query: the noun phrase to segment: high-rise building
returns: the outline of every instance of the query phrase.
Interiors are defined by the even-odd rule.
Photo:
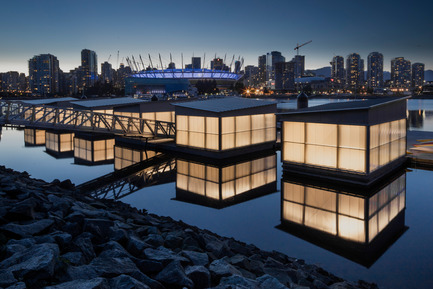
[[[120,63],[120,66],[118,70],[116,71],[115,76],[115,86],[119,88],[124,88],[125,86],[125,78],[132,74],[132,71],[130,67],[128,66],[125,67],[123,63]]]
[[[249,66],[245,66],[245,73],[243,78],[244,80],[243,82],[245,87],[255,87],[259,85],[259,79],[258,81],[259,71],[258,67],[251,65],[247,65]]]
[[[222,58],[217,58],[219,57],[215,58],[211,61],[211,69],[216,70],[223,70],[224,65],[223,60]]]
[[[113,72],[112,65],[106,61],[107,62],[102,63],[101,66],[101,73],[102,81],[106,83],[109,83],[113,81]]]
[[[175,64],[174,62],[170,62],[168,65],[167,69],[176,69]]]
[[[29,83],[30,89],[34,94],[44,96],[50,94],[55,94],[59,92],[59,75],[60,71],[59,66],[59,62],[56,56],[49,54],[42,54],[35,56],[29,60]]]
[[[411,86],[412,79],[411,74],[411,62],[407,60],[404,59],[404,57],[397,57],[391,60],[391,78],[392,86],[393,88],[402,89],[409,89]]]
[[[376,88],[380,88],[383,87],[383,56],[381,53],[377,52],[373,52],[368,55],[367,62],[367,86],[372,89]]]
[[[296,65],[297,65],[294,61],[291,61],[287,62],[279,62],[275,64],[275,90],[294,90],[295,88],[295,77]]]
[[[331,64],[331,77],[333,80],[335,84],[340,86],[344,84],[345,82],[344,60],[342,56],[334,56],[330,64]]]
[[[304,76],[305,66],[305,56],[301,55],[295,55],[292,61],[294,64],[294,70],[295,78],[300,78]]]
[[[191,62],[193,70],[194,69],[201,69],[201,58],[199,57],[192,57]]]
[[[235,73],[239,73],[241,68],[241,63],[238,59],[237,61],[235,61],[234,71]]]
[[[361,83],[361,76],[360,76],[362,69],[361,71],[361,66],[363,66],[361,60],[360,55],[356,53],[351,53],[353,54],[348,55],[346,61],[346,84],[348,88],[351,88],[356,89],[360,87]]]
[[[97,80],[98,71],[97,60],[97,56],[95,52],[87,49],[83,49],[81,52],[81,67],[83,75],[82,83],[81,87],[93,87]]]
[[[281,62],[285,62],[285,58],[286,57],[282,56],[281,52],[277,51],[273,51],[269,53],[267,53],[266,58],[266,81],[275,80],[275,64]]]
[[[364,59],[360,59],[360,66],[359,77],[359,81],[360,85],[364,85],[365,79],[365,70]]]
[[[424,75],[425,65],[421,63],[414,63],[412,66],[412,87],[416,90],[421,90],[424,84]]]
[[[266,55],[263,55],[258,57],[258,80],[260,84],[264,84],[266,80]]]

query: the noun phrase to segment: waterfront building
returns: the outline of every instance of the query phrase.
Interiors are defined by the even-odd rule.
[[[301,55],[295,55],[292,61],[294,65],[294,72],[295,78],[300,78],[304,76],[305,70],[305,56]]]
[[[106,136],[102,134],[91,134],[81,133],[75,135],[74,140],[74,164],[95,165],[106,164],[113,163],[114,159],[114,145],[115,141],[113,136]]]
[[[361,60],[360,55],[356,53],[351,53],[353,54],[348,55],[346,59],[346,84],[348,88],[353,89],[359,89],[361,85],[361,80],[363,77],[363,75],[361,79],[361,72],[363,73],[363,64]]]
[[[103,82],[107,83],[111,83],[113,80],[113,72],[112,65],[106,61],[107,62],[102,63],[101,66],[101,77]]]
[[[263,55],[258,57],[258,82],[261,84],[259,85],[264,85],[264,84],[266,81],[266,55]]]
[[[29,81],[30,89],[34,94],[42,96],[55,94],[59,92],[60,87],[59,80],[59,75],[60,71],[59,66],[59,62],[56,56],[49,54],[43,54],[35,56],[29,60]]]
[[[176,159],[176,200],[220,209],[275,192],[277,189],[277,165],[276,152],[272,151],[267,151],[244,158],[222,162],[208,160],[201,158],[197,159],[181,157]]]
[[[404,170],[400,170],[394,175],[381,181],[372,188],[366,189],[359,186],[344,186],[330,182],[318,182],[311,178],[292,177],[288,175],[283,177],[281,189],[281,224],[278,228],[309,242],[360,264],[368,268],[374,264],[377,260],[408,228],[405,224],[406,192],[406,174]]]
[[[275,90],[291,90],[291,91],[295,90],[295,77],[296,63],[292,61],[288,61],[290,62],[280,62],[275,64]]]
[[[283,167],[286,172],[299,174],[314,175],[318,177],[368,185],[402,165],[406,158],[406,97],[397,99],[378,99],[321,105],[296,111],[280,114],[283,129],[282,140],[282,155]]]
[[[414,63],[412,66],[412,85],[413,89],[417,91],[421,91],[424,84],[424,75],[425,65],[422,63]]]
[[[391,60],[391,84],[394,91],[406,91],[410,88],[412,83],[411,70],[411,62],[403,58],[405,57],[397,57]]]
[[[24,128],[24,142],[26,147],[31,146],[41,146],[45,145],[45,130],[29,128]]]
[[[83,75],[82,76],[81,88],[83,89],[86,87],[92,87],[96,83],[98,74],[97,57],[96,52],[88,49],[83,49],[81,52],[81,70]]]
[[[191,62],[192,67],[190,68],[195,69],[201,69],[201,58],[199,57],[192,57]]]
[[[1,85],[0,90],[7,92],[14,93],[19,91],[21,86],[20,79],[20,74],[16,71],[11,71],[3,73],[2,74],[2,78],[1,76],[2,81]]]
[[[73,156],[74,146],[73,141],[74,137],[74,133],[59,131],[49,131],[47,130],[45,134],[45,142],[46,152],[56,158],[68,158]]]
[[[142,149],[123,143],[120,140],[114,144],[114,170],[120,170],[127,167],[144,161],[161,154],[161,153],[152,150],[146,149]]]
[[[345,83],[345,77],[344,62],[344,58],[341,56],[334,56],[330,64],[331,64],[331,77],[336,88],[341,88]]]
[[[368,88],[372,89],[377,88],[382,88],[383,86],[383,56],[381,53],[377,52],[373,52],[368,55],[367,62],[367,84]]]
[[[179,103],[175,103],[176,123],[176,145],[183,148],[187,151],[194,154],[200,154],[211,157],[226,157],[258,151],[274,147],[276,139],[276,117],[275,119],[276,105],[274,102],[262,101],[250,99],[229,98]]]

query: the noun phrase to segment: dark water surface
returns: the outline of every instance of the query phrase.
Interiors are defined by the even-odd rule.
[[[276,228],[281,222],[281,196],[282,170],[279,153],[277,151],[275,177],[276,191],[247,201],[228,205],[218,209],[207,206],[176,200],[176,183],[174,182],[144,188],[121,199],[122,201],[156,214],[168,216],[202,228],[208,229],[224,236],[232,237],[248,243],[252,243],[265,250],[276,250],[320,266],[341,277],[353,280],[362,279],[377,283],[383,288],[433,288],[433,171],[415,170],[401,173],[406,186],[401,193],[400,200],[405,200],[402,212],[398,215],[408,229],[404,233],[395,235],[394,240],[390,241],[388,249],[379,257],[373,258],[372,265],[368,268],[331,251],[314,244],[302,234],[289,233]],[[69,179],[76,184],[82,183],[112,172],[114,168],[113,164],[93,166],[76,165],[73,158],[56,159],[45,152],[45,147],[24,147],[24,131],[3,127],[0,145],[0,164],[21,171],[27,171],[32,177],[51,181],[55,179]],[[410,129],[418,130],[433,131],[433,118],[429,117],[433,109],[433,100],[409,100],[408,104]],[[309,105],[321,104],[328,101],[324,100],[316,101],[312,100]],[[389,200],[390,207],[396,204]],[[295,105],[289,101],[286,106]]]

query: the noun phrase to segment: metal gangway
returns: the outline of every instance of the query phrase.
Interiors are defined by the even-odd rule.
[[[101,113],[88,110],[81,110],[70,108],[46,106],[47,105],[35,105],[23,103],[15,101],[0,100],[0,125],[6,124],[30,126],[35,128],[64,130],[113,134],[127,136],[136,136],[150,138],[155,137],[174,138],[175,134],[175,123],[155,120],[148,120],[135,117],[112,114]]]
[[[89,195],[96,198],[108,198],[117,200],[127,196],[145,187],[167,183],[175,181],[176,173],[176,162],[173,157],[165,154],[160,154],[146,160],[121,169],[79,185],[76,187],[81,193]]]

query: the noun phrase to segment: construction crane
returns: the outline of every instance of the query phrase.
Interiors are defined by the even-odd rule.
[[[295,50],[297,50],[297,55],[299,55],[299,48],[300,48],[312,42],[312,40],[309,41],[304,43],[300,45],[299,44],[298,42],[297,45],[294,49]]]

